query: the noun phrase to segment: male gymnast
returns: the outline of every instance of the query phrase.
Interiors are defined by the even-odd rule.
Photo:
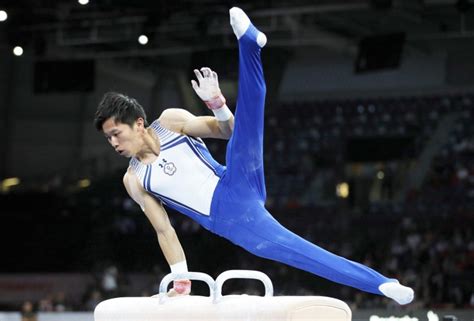
[[[164,208],[163,204],[193,219],[206,229],[225,238],[258,256],[281,262],[336,282],[368,292],[392,298],[400,304],[409,304],[415,295],[412,289],[402,285],[395,279],[388,278],[368,267],[333,254],[307,241],[280,225],[264,207],[266,196],[263,166],[263,143],[264,109],[266,90],[260,54],[267,41],[266,36],[256,29],[242,9],[233,7],[230,11],[230,23],[239,43],[239,78],[237,104],[234,116],[228,107],[219,87],[217,74],[209,68],[194,71],[198,81],[191,81],[194,90],[215,116],[196,116],[183,109],[167,109],[148,127],[144,109],[136,100],[122,94],[112,92],[105,94],[97,109],[94,122],[97,130],[102,131],[110,144],[121,155],[132,159],[122,180],[130,197],[139,204],[156,231],[160,247],[173,273],[187,272],[185,254]],[[225,167],[213,159],[201,138],[228,139]],[[191,284],[190,280],[179,280],[174,282],[170,295],[190,294]]]

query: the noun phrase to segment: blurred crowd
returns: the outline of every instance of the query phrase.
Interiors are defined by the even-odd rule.
[[[410,306],[427,308],[440,307],[455,308],[474,307],[474,294],[472,283],[474,276],[474,150],[474,94],[460,94],[451,96],[409,97],[362,100],[327,101],[287,104],[267,108],[265,147],[265,166],[268,195],[267,207],[282,224],[316,244],[335,253],[367,265],[414,288],[417,300]],[[95,283],[90,285],[78,304],[68,303],[67,293],[53,295],[43,300],[24,305],[24,309],[42,311],[91,310],[103,299],[118,296],[148,296],[157,293],[157,283],[169,270],[159,250],[154,232],[139,209],[127,195],[121,185],[122,171],[93,180],[89,188],[70,193],[61,188],[43,193],[18,191],[1,196],[3,202],[15,204],[15,209],[5,215],[9,224],[27,229],[22,244],[33,244],[45,233],[51,233],[42,246],[55,248],[56,255],[44,259],[44,253],[33,254],[27,265],[11,265],[11,269],[29,269],[48,272],[93,271]],[[224,270],[240,268],[262,270],[274,280],[276,295],[324,295],[339,298],[351,304],[353,308],[378,308],[393,304],[384,298],[341,286],[284,265],[257,258],[202,229],[194,222],[170,210],[170,217],[186,251],[190,269],[205,272],[215,277]],[[336,183],[348,179],[347,145],[352,139],[361,137],[411,137],[412,141],[397,158],[384,162],[385,182],[381,187],[383,196],[366,203],[349,202],[336,196],[334,189]],[[390,183],[389,179],[400,181],[402,163],[419,157],[447,114],[455,118],[454,125],[447,128],[447,143],[439,146],[419,187],[406,190],[404,195],[397,198],[397,186]],[[151,273],[149,286],[138,289],[131,286],[130,271]],[[208,146],[219,161],[223,161],[225,143],[209,141]],[[255,294],[255,284],[236,284],[238,291]],[[33,209],[41,214],[28,215]]]

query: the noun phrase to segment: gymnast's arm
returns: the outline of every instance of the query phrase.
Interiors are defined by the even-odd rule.
[[[171,224],[168,216],[162,204],[146,192],[139,183],[137,178],[130,168],[129,168],[123,178],[123,183],[129,195],[142,209],[157,233],[158,241],[165,258],[173,271],[173,267],[177,272],[182,272],[187,271],[186,259],[183,249],[174,229]],[[174,282],[174,292],[168,293],[172,295],[181,294],[189,294],[191,286],[190,280],[178,280]]]
[[[163,111],[159,118],[160,124],[164,127],[172,131],[191,136],[205,138],[229,139],[232,133],[234,125],[234,116],[225,121],[219,121],[216,117],[210,116],[196,116],[184,109],[175,108],[171,108]]]
[[[226,105],[226,100],[222,94],[219,85],[217,73],[207,67],[203,67],[200,71],[196,69],[194,71],[198,81],[192,80],[192,86],[196,93],[213,113],[215,117],[205,116],[198,117],[183,109],[166,109],[159,118],[161,125],[173,131],[195,137],[228,139],[231,137],[234,125],[234,117],[232,113]]]

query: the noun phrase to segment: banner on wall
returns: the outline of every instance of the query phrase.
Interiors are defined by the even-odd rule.
[[[44,298],[50,295],[54,295],[61,292],[67,295],[68,300],[73,302],[77,299],[81,299],[88,286],[94,284],[94,280],[92,276],[88,274],[67,274],[12,274],[4,275],[0,274],[0,303],[5,304],[13,304],[27,300],[36,301]]]
[[[93,274],[73,273],[57,274],[0,274],[0,304],[9,305],[17,305],[27,300],[36,302],[49,296],[54,296],[59,293],[63,293],[68,303],[77,304],[82,300],[84,295],[89,288],[100,286],[94,278]],[[158,290],[158,285],[161,278],[153,274],[145,273],[124,273],[123,278],[127,280],[127,293],[131,296],[154,295]]]

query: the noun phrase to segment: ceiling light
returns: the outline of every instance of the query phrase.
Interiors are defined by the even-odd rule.
[[[138,39],[138,42],[142,45],[146,45],[148,42],[148,37],[145,35],[140,35]]]
[[[2,10],[0,10],[0,22],[6,21],[8,17],[8,15],[6,11]]]
[[[22,47],[20,46],[16,46],[15,48],[14,46],[13,52],[15,56],[21,56],[23,53],[24,52]]]

